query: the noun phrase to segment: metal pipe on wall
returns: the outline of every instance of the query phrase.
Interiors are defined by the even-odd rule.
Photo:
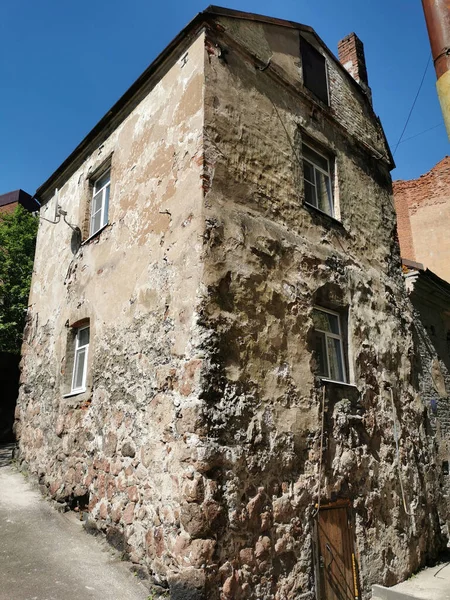
[[[450,0],[422,0],[422,4],[425,16],[437,79],[436,87],[449,139],[450,139]]]

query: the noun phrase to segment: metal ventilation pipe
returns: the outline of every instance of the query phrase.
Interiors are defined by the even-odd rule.
[[[450,139],[450,0],[422,0],[423,7],[431,46],[433,59],[437,78],[437,91],[449,139]]]

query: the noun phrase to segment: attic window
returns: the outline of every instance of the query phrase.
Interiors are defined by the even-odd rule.
[[[327,78],[325,57],[301,36],[300,50],[303,74],[303,83],[314,95],[327,105],[329,104]]]

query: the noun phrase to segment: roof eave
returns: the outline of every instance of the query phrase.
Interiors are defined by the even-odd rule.
[[[158,76],[159,71],[170,58],[173,53],[183,44],[183,46],[199,33],[205,23],[205,16],[206,10],[195,16],[164,49],[100,120],[56,170],[52,174],[36,191],[34,196],[43,204],[50,198],[49,192],[56,188],[68,171],[73,172],[83,161],[95,145],[94,142],[98,143],[101,138],[105,138],[109,133],[112,125],[126,108],[136,100],[142,90],[153,78]]]
[[[296,22],[250,13],[210,5],[203,11],[197,14],[162,51],[156,58],[100,120],[56,170],[37,190],[34,197],[44,204],[51,196],[53,190],[60,186],[62,180],[75,171],[83,162],[95,146],[108,136],[122,113],[134,102],[139,101],[140,94],[145,87],[152,79],[157,77],[160,71],[171,56],[181,45],[185,46],[192,40],[207,23],[211,17],[222,16],[261,22],[296,29],[313,35],[321,46],[325,49],[348,80],[365,100],[373,115],[377,119],[370,102],[363,90],[318,35],[313,28]],[[391,169],[394,165],[387,140],[386,145],[389,156]]]

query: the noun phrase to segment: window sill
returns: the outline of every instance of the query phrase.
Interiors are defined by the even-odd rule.
[[[319,215],[324,217],[325,219],[329,220],[329,222],[335,225],[344,230],[345,229],[343,224],[340,220],[333,216],[325,212],[313,205],[305,201],[303,201],[303,206],[307,209]]]
[[[82,246],[87,244],[99,236],[101,232],[107,228],[109,224],[110,223],[106,223],[105,225],[101,227],[101,228],[91,235],[85,240],[81,243]]]
[[[63,395],[63,398],[67,398],[83,394],[87,391],[87,388],[86,388],[78,390],[69,392],[69,393]]]
[[[321,384],[331,384],[348,387],[356,390],[358,389],[356,385],[345,382],[334,380],[328,379],[324,377],[319,377],[318,380],[319,380]]]
[[[320,109],[331,113],[331,95],[328,87],[328,102],[326,103],[320,98],[311,90],[308,88],[304,82],[303,81],[301,85],[304,95],[311,101]]]

